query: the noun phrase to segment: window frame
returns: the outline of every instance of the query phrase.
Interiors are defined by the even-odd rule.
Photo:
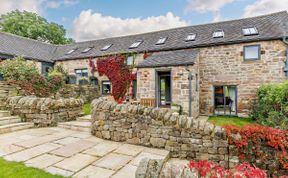
[[[127,57],[125,61],[127,66],[134,66],[135,62],[135,59],[133,55],[131,55]],[[130,58],[132,58],[132,64],[128,64],[128,58],[132,57]]]
[[[101,51],[106,51],[111,48],[113,44],[106,44],[108,45],[104,45],[101,49]]]
[[[187,35],[185,39],[185,42],[195,41],[197,36],[197,34],[195,33],[191,33]],[[188,37],[190,36],[194,36],[194,38],[190,39]]]
[[[250,61],[261,60],[261,45],[259,44],[255,45],[247,45],[243,46],[243,57],[244,61]],[[246,56],[246,50],[245,49],[250,47],[258,47],[258,57],[256,58],[251,58],[247,59]]]
[[[245,27],[247,28],[242,28],[242,32],[244,36],[248,36],[259,35],[259,32],[257,28],[255,27]],[[251,33],[251,29],[254,29],[255,31],[255,33]],[[245,30],[248,30],[249,32],[250,33],[245,33]]]
[[[112,93],[112,82],[108,80],[105,80],[101,81],[101,94],[104,95],[111,95]],[[103,86],[104,82],[109,82],[110,84],[110,93],[106,94],[108,93],[104,93]]]
[[[212,35],[214,39],[215,38],[224,38],[225,34],[224,30],[220,29],[215,31],[214,31]],[[223,35],[220,36],[216,34],[220,33]]]
[[[134,42],[129,46],[129,50],[130,49],[138,48],[143,42],[143,40],[138,40]]]
[[[92,50],[93,47],[89,47],[85,48],[82,52],[82,53],[86,53]]]
[[[168,38],[169,37],[161,37],[157,40],[156,45],[161,45],[165,44]]]

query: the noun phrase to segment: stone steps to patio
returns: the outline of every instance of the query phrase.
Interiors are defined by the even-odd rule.
[[[58,127],[72,130],[76,131],[89,132],[91,131],[91,115],[87,115],[85,116],[79,117],[75,120],[77,121],[73,121],[58,123]]]
[[[31,128],[35,125],[34,124],[29,122],[21,122],[21,118],[18,116],[11,116],[9,111],[1,110],[0,111],[0,134],[12,132],[21,130]]]

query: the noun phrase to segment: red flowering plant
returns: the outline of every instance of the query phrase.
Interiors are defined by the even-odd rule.
[[[91,57],[89,60],[89,67],[91,68],[91,72],[92,74],[97,71],[97,68],[95,64],[92,59]]]
[[[257,159],[264,161],[272,159],[275,159],[275,156],[279,156],[278,157],[279,162],[283,169],[288,169],[288,158],[287,154],[288,144],[288,130],[282,130],[264,126],[258,125],[249,125],[242,127],[238,127],[229,125],[224,127],[228,138],[229,144],[235,145],[238,149],[240,158],[242,161],[247,157],[246,162],[250,160],[249,156],[257,157]],[[273,151],[271,155],[266,149],[267,147]]]
[[[196,171],[196,172],[200,178],[267,178],[267,175],[265,171],[260,169],[259,168],[250,166],[249,164],[243,163],[237,166],[232,170],[228,170],[223,167],[216,164],[212,162],[205,160],[195,161],[191,160],[188,165],[191,171]]]
[[[118,55],[114,56],[110,56],[105,59],[97,60],[97,69],[98,71],[100,76],[103,75],[107,76],[110,81],[111,81],[112,85],[112,95],[115,100],[119,103],[123,102],[125,98],[125,94],[126,94],[130,86],[131,82],[132,81],[136,79],[136,74],[133,74],[131,70],[125,63],[125,59],[126,59],[124,55]]]

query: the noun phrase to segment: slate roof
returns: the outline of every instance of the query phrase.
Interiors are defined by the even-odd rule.
[[[32,58],[44,61],[49,61],[66,60],[82,58],[97,57],[111,54],[135,52],[143,52],[148,51],[152,52],[159,51],[177,50],[189,48],[193,48],[217,45],[269,40],[280,39],[288,35],[288,13],[285,11],[261,16],[229,21],[184,27],[135,35],[110,38],[76,43],[69,45],[54,45],[43,43],[12,35],[8,35],[4,33],[0,33],[0,53],[5,54],[21,55],[25,57]],[[258,35],[248,36],[243,36],[242,29],[248,27],[256,27],[259,33]],[[215,30],[223,30],[225,34],[223,38],[213,38],[212,35]],[[195,41],[186,42],[185,39],[189,33],[194,33],[197,35]],[[129,49],[129,46],[137,40],[143,40],[143,41],[138,48]],[[162,37],[167,37],[167,41],[162,45],[158,45],[154,44]],[[101,48],[108,44],[114,44],[106,51],[101,51]],[[86,53],[81,52],[88,47],[92,47],[94,48]],[[71,54],[67,55],[66,53],[70,50],[78,48]]]
[[[153,67],[175,66],[194,64],[198,55],[198,49],[191,49],[193,50],[188,49],[186,50],[166,51],[154,53],[150,56],[144,60],[137,66],[138,68]]]

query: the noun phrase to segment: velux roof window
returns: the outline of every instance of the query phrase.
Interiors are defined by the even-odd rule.
[[[131,45],[130,46],[129,48],[137,48],[143,41],[144,40],[139,40],[135,42]]]
[[[162,37],[156,42],[156,45],[166,44],[165,43],[167,39],[167,37]]]
[[[256,27],[251,27],[249,28],[243,28],[242,31],[245,36],[253,35],[257,35],[258,33],[258,31]]]
[[[224,31],[222,30],[218,30],[213,33],[213,38],[223,38],[224,36]]]
[[[85,48],[82,52],[82,53],[86,53],[90,51],[93,47],[87,47],[89,48]]]
[[[186,41],[194,41],[196,37],[196,34],[191,34],[193,33],[189,34],[188,34],[185,40]]]
[[[71,54],[78,49],[76,48],[69,50],[66,54],[66,55],[70,55]]]
[[[105,51],[109,49],[113,44],[107,44],[109,45],[105,45],[101,50],[101,51]]]

